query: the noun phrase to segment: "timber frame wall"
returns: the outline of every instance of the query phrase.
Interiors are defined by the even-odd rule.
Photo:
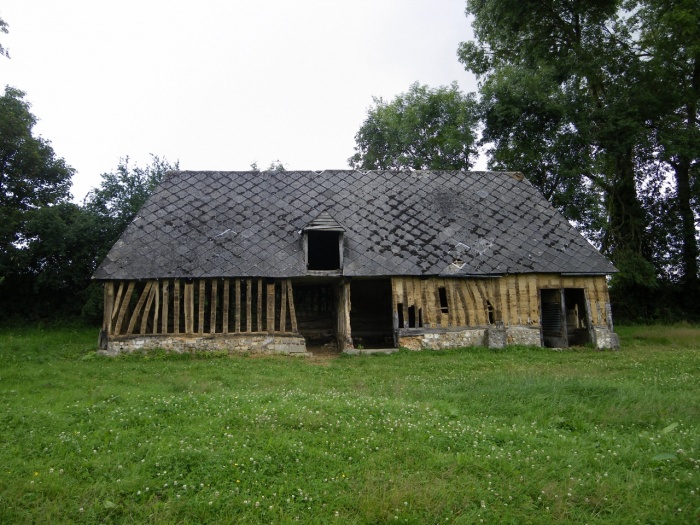
[[[591,326],[612,329],[608,290],[605,276],[563,276],[556,274],[518,274],[492,278],[443,278],[393,277],[392,282],[394,326],[399,329],[408,328],[438,328],[481,327],[491,325],[540,327],[540,289],[580,288],[584,290],[589,318]]]
[[[136,335],[148,335],[266,333],[297,333],[297,324],[291,283],[288,279],[270,280],[258,279],[181,279],[134,281],[109,281],[105,283],[103,330],[107,336]]]

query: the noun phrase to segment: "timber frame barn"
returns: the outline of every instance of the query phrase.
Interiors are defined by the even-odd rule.
[[[606,277],[617,270],[555,210],[520,173],[443,171],[338,171],[311,172],[169,172],[92,276],[104,284],[104,317],[99,346],[109,354],[159,347],[176,351],[209,350],[307,355],[323,345],[349,352],[380,348],[436,349],[477,345],[492,347],[516,344],[556,347],[591,344],[599,348],[616,348]]]

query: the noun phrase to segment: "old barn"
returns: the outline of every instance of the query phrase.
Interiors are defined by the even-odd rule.
[[[94,278],[104,282],[104,318],[100,345],[110,353],[150,348],[272,352],[302,354],[329,343],[339,350],[402,347],[414,349],[520,344],[564,347],[589,343],[599,348],[616,347],[606,277],[617,270],[556,211],[520,173],[439,171],[207,172],[179,171],[166,176],[95,272]]]

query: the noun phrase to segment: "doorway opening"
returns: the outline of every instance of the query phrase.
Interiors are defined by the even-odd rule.
[[[392,304],[391,299],[392,295],[391,282],[388,278],[379,280],[353,280],[350,285],[350,292],[351,310],[350,315],[351,335],[355,347],[374,348],[390,348],[394,346],[392,311]]]
[[[541,322],[544,346],[554,348],[565,348],[571,346],[584,345],[590,342],[589,318],[584,288],[566,288],[564,289],[540,289]]]
[[[314,283],[310,284],[294,283],[293,288],[295,309],[297,320],[297,329],[306,341],[307,349],[313,352],[336,351],[336,332],[337,322],[336,299],[332,283]]]

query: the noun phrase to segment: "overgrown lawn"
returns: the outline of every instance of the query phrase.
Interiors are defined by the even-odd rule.
[[[699,523],[700,514],[700,329],[693,327],[620,327],[621,352],[582,349],[564,352],[516,347],[500,351],[478,349],[325,359],[197,356],[156,353],[116,358],[99,357],[95,352],[97,329],[0,329],[0,523],[292,523],[589,523]]]

